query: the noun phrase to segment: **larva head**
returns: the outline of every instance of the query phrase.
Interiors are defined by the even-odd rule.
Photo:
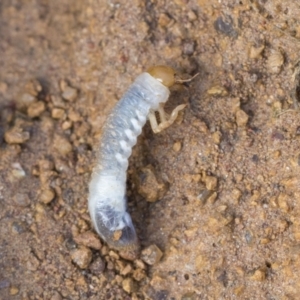
[[[163,84],[163,85],[167,87],[171,87],[175,82],[175,70],[170,67],[163,65],[157,65],[159,66],[154,66],[149,68],[147,72],[153,77]]]

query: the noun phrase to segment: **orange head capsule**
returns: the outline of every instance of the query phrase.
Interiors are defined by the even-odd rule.
[[[154,66],[149,68],[147,71],[149,74],[160,82],[165,86],[167,87],[171,87],[175,82],[175,70],[170,67],[164,65],[160,65],[158,66]]]
[[[163,65],[157,65],[159,66],[154,66],[149,68],[147,72],[153,77],[160,82],[165,86],[169,88],[170,87],[176,83],[180,84],[192,81],[193,79],[199,75],[199,73],[195,74],[195,75],[188,79],[184,79],[176,78],[176,73],[174,69],[170,67]]]

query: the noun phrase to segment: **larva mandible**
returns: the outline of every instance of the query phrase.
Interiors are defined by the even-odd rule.
[[[97,164],[94,169],[89,186],[89,197],[88,201],[89,211],[93,224],[97,232],[111,247],[116,249],[125,254],[126,257],[135,258],[139,251],[139,243],[131,217],[127,211],[126,186],[126,173],[128,165],[128,159],[132,151],[132,147],[136,144],[137,138],[148,118],[154,132],[157,133],[170,126],[176,119],[179,111],[183,109],[186,105],[184,104],[177,106],[168,118],[163,108],[170,95],[169,87],[178,82],[186,82],[192,80],[197,74],[189,80],[179,80],[175,79],[175,72],[172,68],[165,66],[154,66],[147,71],[139,75],[109,115],[104,125],[100,142],[97,152],[98,155]],[[161,123],[157,123],[155,111],[159,112]]]

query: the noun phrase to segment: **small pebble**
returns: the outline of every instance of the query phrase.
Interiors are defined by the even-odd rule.
[[[81,246],[77,249],[72,251],[71,253],[71,257],[74,263],[81,269],[86,269],[89,265],[92,259],[92,251],[88,248],[84,246]]]
[[[219,145],[221,140],[222,135],[220,131],[215,131],[212,135],[213,142],[217,145]]]
[[[63,130],[67,130],[71,128],[72,126],[72,122],[68,120],[66,122],[65,120],[62,124],[62,128]]]
[[[180,151],[182,146],[181,143],[182,142],[175,142],[173,146],[173,149],[175,152],[179,152]]]
[[[203,205],[207,203],[208,199],[212,196],[213,192],[210,190],[206,189],[202,189],[199,194],[198,193],[197,199],[199,199]]]
[[[136,281],[140,281],[144,279],[146,276],[146,274],[144,270],[140,269],[135,269],[137,270],[134,270],[132,275],[133,277]]]
[[[196,256],[195,261],[195,265],[197,272],[203,272],[203,271],[206,267],[208,265],[207,258],[206,256],[202,255],[200,255],[200,254]]]
[[[16,221],[12,223],[12,229],[11,227],[12,233],[16,234],[20,234],[25,232],[27,231],[27,227],[26,223],[25,223],[21,221]]]
[[[60,108],[53,108],[51,112],[51,117],[55,119],[60,119],[64,118],[65,114],[65,113],[64,109]]]
[[[20,164],[21,163],[14,163],[10,166],[12,167],[11,172],[12,177],[15,179],[20,179],[25,177],[26,175],[26,173]]]
[[[81,117],[79,113],[73,110],[70,110],[68,113],[68,117],[71,121],[76,122],[80,121]]]
[[[56,135],[54,139],[54,148],[62,155],[66,155],[72,151],[72,146],[67,139],[61,136],[57,135]]]
[[[39,170],[42,171],[46,171],[53,170],[54,168],[54,163],[50,160],[44,159],[42,159],[38,161]]]
[[[275,110],[273,111],[280,112],[282,109],[282,103],[279,101],[274,101],[276,102],[272,103],[272,108]]]
[[[33,103],[37,101],[36,97],[28,93],[24,93],[20,95],[17,99],[17,103],[18,107],[23,108],[28,107]]]
[[[109,251],[108,247],[106,245],[103,245],[102,249],[101,247],[101,254],[103,257],[107,255],[108,255],[108,251]]]
[[[62,96],[65,100],[72,101],[77,97],[77,90],[69,86],[68,86],[66,87],[65,87],[63,91]]]
[[[233,113],[236,113],[240,108],[240,103],[241,105],[240,100],[240,98],[236,97],[237,98],[233,98],[231,101],[231,108]]]
[[[117,260],[116,263],[118,271],[121,271],[125,268],[126,264],[123,260]]]
[[[136,178],[137,188],[138,186],[138,192],[141,196],[145,197],[146,201],[151,202],[155,202],[162,198],[165,193],[167,188],[165,184],[158,181],[153,168],[150,164],[148,167],[142,168],[140,173],[139,174]]]
[[[267,67],[270,73],[276,74],[280,73],[282,66],[284,62],[284,58],[281,52],[282,51],[274,50],[270,53],[270,54],[267,59]]]
[[[284,212],[288,212],[289,210],[289,208],[288,201],[290,197],[286,194],[284,193],[280,193],[277,199],[277,202],[280,209]]]
[[[163,254],[161,250],[154,244],[153,244],[142,250],[141,255],[141,259],[149,265],[153,265],[159,262]]]
[[[251,46],[249,52],[249,57],[252,59],[257,59],[262,57],[262,53],[265,47],[263,44],[262,46],[258,47]]]
[[[234,203],[235,204],[237,205],[242,195],[242,193],[239,189],[235,188],[232,190],[231,197],[231,198]]]
[[[254,204],[256,204],[257,200],[258,202],[261,196],[261,192],[257,190],[253,190],[252,193],[252,194],[249,200],[251,201],[249,202],[253,205]]]
[[[121,257],[126,260],[133,261],[136,259],[139,253],[138,252],[136,249],[132,250],[128,249],[123,250],[119,251],[119,253],[120,257]]]
[[[131,264],[127,264],[123,270],[121,271],[121,275],[124,275],[125,276],[132,272],[133,269],[132,268]]]
[[[43,205],[39,203],[37,203],[35,207],[36,214],[35,215],[35,220],[37,223],[41,223],[44,222],[45,218],[45,209]]]
[[[185,294],[181,297],[181,300],[196,300],[198,298],[197,295],[193,292],[189,292]]]
[[[114,270],[115,268],[115,266],[112,261],[108,261],[107,264],[107,266],[106,266],[108,270]]]
[[[226,16],[222,16],[218,17],[214,23],[214,28],[219,32],[227,36],[235,38],[238,36],[238,32],[237,31],[234,27],[234,23],[232,17],[228,15],[224,15]]]
[[[277,150],[272,153],[274,159],[276,159],[280,158],[282,153],[281,152],[280,150]]]
[[[194,21],[197,20],[197,16],[195,12],[191,10],[189,11],[188,11],[187,15],[190,21]]]
[[[119,275],[116,275],[114,279],[115,282],[119,285],[122,283],[123,279],[123,277]]]
[[[59,81],[59,86],[62,92],[65,90],[68,85],[68,83],[64,80],[63,79]]]
[[[150,284],[145,285],[143,288],[143,293],[146,299],[164,300],[175,299],[172,297],[168,297],[169,295],[169,291],[162,289],[164,290],[158,290],[153,288],[153,286],[159,286],[163,284],[162,282],[163,280],[157,282],[153,280],[151,280]],[[156,276],[154,277],[158,277],[160,276]],[[178,287],[180,284],[179,282]],[[178,297],[176,300],[179,299]]]
[[[11,286],[10,291],[10,295],[13,296],[17,295],[19,292],[19,288],[15,286]]]
[[[5,140],[8,144],[21,144],[29,140],[30,136],[29,132],[24,131],[20,128],[18,127],[14,127],[5,132],[4,138]]]
[[[113,239],[116,241],[118,241],[121,237],[123,233],[122,234],[122,230],[116,230],[113,234]]]
[[[244,293],[245,287],[242,285],[238,286],[233,290],[235,291],[233,291],[236,296],[240,296]]]
[[[142,260],[138,259],[137,258],[134,262],[135,267],[141,269],[145,270],[146,269],[146,265],[145,264]]]
[[[195,50],[195,42],[190,40],[183,42],[183,51],[182,51],[184,55],[190,56],[193,55],[193,54]]]
[[[205,182],[206,188],[211,191],[214,190],[216,190],[217,186],[217,178],[212,176],[206,176],[204,180]]]
[[[30,255],[26,262],[26,269],[30,271],[37,271],[37,269],[38,269],[40,265],[40,261],[38,260],[36,256],[32,255]]]
[[[211,87],[207,90],[207,94],[209,95],[216,96],[225,96],[229,93],[228,92],[224,87],[219,85],[216,85]]]
[[[66,160],[60,159],[57,158],[55,162],[55,170],[60,173],[67,173],[71,171],[71,170]]]
[[[244,111],[240,109],[236,113],[236,122],[239,127],[242,127],[246,125],[248,121],[249,117]]]
[[[45,104],[45,103],[41,101],[37,101],[30,104],[27,110],[27,115],[31,118],[37,117],[41,115],[45,110],[46,109]]]
[[[208,196],[206,203],[208,204],[212,204],[215,203],[216,198],[217,200],[218,194],[215,192],[213,192],[210,196],[209,194],[209,198]]]
[[[42,87],[39,81],[34,79],[35,80],[32,80],[26,83],[25,87],[24,88],[25,91],[31,95],[36,96],[42,91]]]
[[[94,275],[99,276],[105,269],[105,263],[102,258],[98,257],[95,261],[92,262],[89,268]]]
[[[49,183],[49,182],[53,182],[57,175],[57,173],[53,171],[43,171],[41,170],[39,174],[39,177],[42,188],[44,187],[48,187]]]
[[[251,279],[255,281],[260,281],[260,282],[265,280],[266,278],[266,270],[262,268],[258,269],[257,269],[250,278]]]
[[[186,229],[184,232],[185,236],[189,237],[187,238],[192,238],[196,235],[198,231],[198,227],[191,227],[193,228]]]
[[[167,27],[172,21],[172,19],[166,14],[163,13],[159,15],[158,21],[158,25],[162,27]]]
[[[40,194],[39,199],[42,203],[47,204],[49,204],[55,197],[55,193],[53,189],[49,188],[45,189],[43,189]]]
[[[29,206],[31,202],[29,197],[28,194],[24,193],[18,193],[14,196],[13,201],[16,206],[23,207]]]
[[[91,231],[87,231],[78,235],[73,238],[76,243],[96,250],[100,250],[102,246],[102,245],[97,235]]]
[[[122,286],[123,290],[130,294],[131,293],[135,291],[135,286],[134,281],[130,278],[125,278],[122,283]]]
[[[62,98],[59,96],[50,95],[52,96],[50,97],[52,102],[55,107],[64,108],[66,107],[66,105]]]
[[[254,239],[252,232],[247,230],[245,233],[244,237],[247,244],[251,245]]]
[[[50,299],[51,300],[62,300],[63,299],[61,295],[56,291],[54,292],[53,293]]]
[[[109,250],[109,256],[114,259],[117,260],[119,260],[120,257],[119,256],[116,252],[111,250],[110,252]]]

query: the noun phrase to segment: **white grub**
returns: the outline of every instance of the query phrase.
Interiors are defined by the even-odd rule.
[[[97,164],[93,172],[89,188],[89,211],[94,226],[98,234],[113,248],[119,250],[122,257],[129,259],[135,259],[139,252],[139,243],[131,217],[127,211],[126,186],[126,173],[128,165],[128,159],[131,154],[132,147],[136,144],[137,137],[141,132],[146,120],[149,119],[152,128],[155,133],[159,132],[170,126],[176,119],[179,111],[183,109],[185,105],[178,105],[169,116],[164,112],[163,106],[168,99],[170,94],[169,87],[177,82],[180,83],[185,81],[175,79],[175,71],[167,66],[157,66],[151,68],[146,72],[139,75],[109,115],[104,125],[100,142],[97,151],[98,157]],[[155,115],[155,110],[159,113],[161,122],[159,125]]]

